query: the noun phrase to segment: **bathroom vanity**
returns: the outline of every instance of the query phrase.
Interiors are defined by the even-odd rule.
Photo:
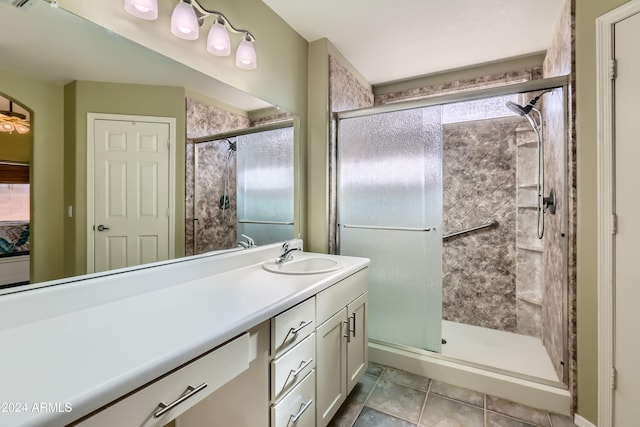
[[[367,363],[367,322],[368,259],[297,252],[276,271],[271,262],[280,255],[280,244],[216,255],[207,254],[135,268],[41,284],[35,289],[15,288],[0,297],[0,409],[0,426],[164,426],[174,419],[177,427],[209,425],[258,426],[325,426],[365,370]]]

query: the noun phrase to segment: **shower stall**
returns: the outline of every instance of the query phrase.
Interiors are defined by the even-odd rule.
[[[569,359],[568,344],[567,235],[567,78],[553,78],[338,113],[335,162],[337,219],[337,247],[340,254],[371,257],[369,337],[373,344],[449,361],[550,385],[567,388]]]
[[[292,122],[285,122],[212,135],[191,140],[192,150],[187,156],[187,199],[192,201],[187,208],[191,214],[187,224],[187,252],[194,254],[255,244],[260,245],[291,239],[294,235],[294,132]]]

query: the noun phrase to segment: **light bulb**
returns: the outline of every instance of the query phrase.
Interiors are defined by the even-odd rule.
[[[257,66],[257,61],[256,52],[253,43],[245,39],[246,40],[242,40],[238,47],[236,54],[236,66],[242,69],[249,70],[254,70]]]
[[[194,9],[190,4],[180,1],[174,9],[171,19],[171,33],[178,37],[187,40],[196,40],[199,36],[199,26],[197,17]]]
[[[14,127],[12,123],[10,122],[5,122],[0,124],[0,132],[12,132],[14,129]]]
[[[157,19],[158,15],[158,11],[157,0],[124,0],[124,6],[125,10],[132,15],[142,19],[151,20]]]
[[[20,134],[25,134],[29,132],[30,128],[28,126],[19,123],[15,125],[15,130]]]
[[[208,35],[207,46],[207,50],[212,54],[219,56],[226,56],[230,55],[230,40],[228,32],[225,26],[220,23],[221,22],[216,21],[212,26],[210,30]]]

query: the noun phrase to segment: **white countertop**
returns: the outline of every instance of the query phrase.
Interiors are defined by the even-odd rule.
[[[344,265],[342,269],[324,274],[288,275],[268,272],[261,267],[262,261],[270,259],[278,249],[266,248],[232,253],[222,257],[196,257],[191,260],[170,263],[141,271],[136,270],[65,284],[0,297],[0,313],[14,310],[14,322],[7,327],[0,314],[0,426],[62,426],[87,414],[257,325],[368,265],[368,258],[338,257]],[[152,285],[159,276],[168,277],[173,269],[181,279]],[[21,317],[22,306],[40,313]],[[125,289],[121,284],[134,277],[136,283]],[[49,405],[45,411],[37,412],[41,402]],[[48,308],[46,301],[59,306]],[[113,287],[112,296],[108,291],[108,285]],[[294,256],[308,256],[303,252]]]

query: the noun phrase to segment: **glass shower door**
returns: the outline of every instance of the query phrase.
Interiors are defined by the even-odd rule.
[[[442,151],[443,136],[440,105],[339,119],[337,150],[337,192],[339,235],[339,254],[369,257],[372,261],[370,268],[369,317],[369,338],[439,352],[441,348],[442,276]]]
[[[237,184],[238,240],[244,240],[240,234],[246,234],[255,240],[256,244],[261,245],[290,239],[294,237],[294,127],[281,128],[237,136]]]

